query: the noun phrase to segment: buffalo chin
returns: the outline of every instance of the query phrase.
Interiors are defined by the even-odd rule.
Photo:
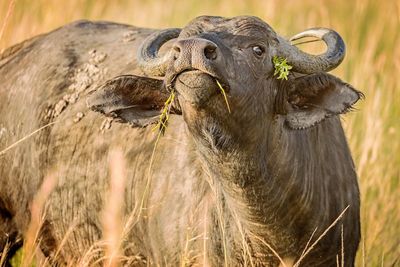
[[[200,107],[204,106],[209,99],[213,96],[217,94],[219,89],[215,78],[208,74],[198,70],[191,71],[187,71],[183,72],[176,77],[175,86],[178,93],[182,96],[184,100],[196,106]]]

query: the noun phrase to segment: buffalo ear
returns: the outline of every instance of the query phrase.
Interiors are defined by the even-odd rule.
[[[150,124],[157,122],[161,110],[170,94],[164,89],[163,82],[160,80],[132,75],[122,75],[114,78],[108,81],[87,97],[87,104],[89,108],[108,116],[116,118],[122,122],[126,122],[137,127],[144,127]]]
[[[326,118],[332,116],[345,113],[351,109],[353,104],[363,97],[363,94],[355,89],[350,85],[331,75],[326,73],[317,73],[298,78],[292,81],[287,90],[286,115],[286,122],[289,127],[293,129],[304,129],[312,126],[320,122]]]

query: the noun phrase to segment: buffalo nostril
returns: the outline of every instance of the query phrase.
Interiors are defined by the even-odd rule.
[[[173,46],[173,50],[178,53],[180,53],[181,50],[179,46]]]
[[[204,54],[207,59],[211,60],[215,60],[217,57],[217,47],[213,45],[210,44],[208,45],[204,48]]]

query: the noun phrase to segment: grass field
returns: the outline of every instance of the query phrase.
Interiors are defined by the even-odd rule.
[[[40,33],[46,32],[76,19],[108,20],[148,27],[180,27],[196,16],[204,14],[227,16],[249,14],[261,17],[279,33],[288,36],[310,27],[320,26],[333,28],[343,36],[347,46],[347,55],[342,65],[333,72],[364,93],[366,98],[357,105],[356,111],[344,116],[343,121],[358,171],[362,202],[362,242],[358,253],[357,266],[400,266],[400,78],[400,2],[395,0],[380,1],[370,0],[333,0],[317,1],[311,0],[293,1],[271,0],[267,1],[247,0],[204,0],[200,1],[156,0],[113,0],[71,0],[67,1],[49,0],[18,0],[14,1],[2,0],[0,4],[0,51],[13,44]]]

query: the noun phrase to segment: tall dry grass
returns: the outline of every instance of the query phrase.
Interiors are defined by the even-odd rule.
[[[5,25],[0,42],[0,51],[8,46],[40,33],[48,31],[74,20],[81,19],[109,20],[149,27],[170,27],[182,26],[196,16],[203,14],[230,16],[249,14],[259,16],[272,25],[281,34],[291,35],[308,27],[319,26],[332,27],[342,34],[347,45],[347,56],[342,65],[333,72],[366,94],[365,100],[358,104],[356,111],[344,116],[343,120],[359,176],[362,206],[362,241],[358,255],[357,266],[393,266],[400,265],[400,104],[400,85],[399,81],[400,65],[400,3],[395,0],[380,1],[368,0],[333,0],[317,1],[271,0],[267,1],[247,0],[205,0],[199,1],[157,0],[117,0],[113,1],[101,0],[72,0],[68,1],[48,0],[17,0],[7,20],[10,4],[10,0],[1,0],[0,5],[0,26]],[[310,45],[303,45],[303,49],[309,49]]]
[[[123,223],[120,218],[123,218],[123,214],[126,173],[125,175],[126,167],[125,160],[121,151],[117,150],[110,153],[110,159],[111,183],[109,193],[103,214],[103,221],[104,237],[106,244],[105,256],[107,260],[104,266],[115,267],[119,266],[119,262],[122,255],[121,251],[123,235]]]
[[[48,197],[56,185],[57,181],[54,175],[48,175],[44,180],[32,203],[30,210],[31,214],[31,222],[26,232],[26,236],[24,242],[22,250],[23,252],[21,258],[21,267],[30,267],[34,261],[35,255],[36,250],[40,241],[40,232],[43,222],[45,211],[45,203]]]

